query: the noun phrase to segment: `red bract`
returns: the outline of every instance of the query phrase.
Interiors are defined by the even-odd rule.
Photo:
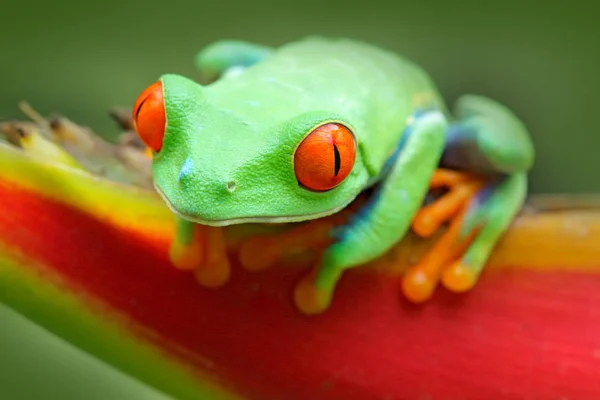
[[[452,294],[440,289],[428,303],[415,307],[400,297],[399,275],[409,259],[426,244],[409,238],[394,249],[394,256],[344,275],[330,310],[319,316],[304,316],[295,309],[290,296],[295,282],[305,272],[296,264],[253,273],[242,270],[234,259],[231,280],[221,289],[200,288],[190,272],[175,270],[166,258],[174,220],[154,192],[120,185],[72,169],[36,161],[4,145],[0,150],[0,300],[81,348],[179,399],[227,398],[268,399],[497,399],[600,398],[600,311],[600,212],[592,210],[533,214],[519,216],[495,252],[478,285],[467,294]]]

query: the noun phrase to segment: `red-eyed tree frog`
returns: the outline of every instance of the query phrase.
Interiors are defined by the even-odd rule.
[[[140,94],[132,113],[137,132],[153,153],[152,169],[156,189],[177,217],[178,224],[171,254],[174,264],[201,262],[190,255],[195,250],[194,224],[217,227],[243,223],[283,223],[307,221],[339,212],[367,189],[373,191],[368,200],[349,221],[331,232],[333,243],[324,251],[318,270],[298,283],[294,296],[297,307],[308,315],[322,312],[329,307],[336,284],[344,271],[379,257],[404,237],[412,226],[426,235],[443,215],[454,221],[454,241],[472,235],[470,243],[453,261],[433,248],[429,263],[451,263],[442,277],[461,290],[473,286],[495,244],[521,208],[527,194],[527,173],[534,161],[534,147],[525,126],[508,108],[486,97],[471,94],[459,98],[452,115],[428,75],[416,64],[387,50],[355,40],[311,37],[276,48],[232,40],[216,42],[201,51],[195,60],[203,73],[215,79],[204,86],[180,75],[166,74]],[[405,278],[404,291],[416,301],[426,297],[435,275],[427,265]],[[433,207],[423,207],[429,188],[447,185],[453,188]]]

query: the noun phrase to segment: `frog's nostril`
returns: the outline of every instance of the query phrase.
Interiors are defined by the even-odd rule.
[[[227,191],[229,191],[231,193],[235,191],[237,187],[235,182],[233,181],[229,181],[226,186]]]

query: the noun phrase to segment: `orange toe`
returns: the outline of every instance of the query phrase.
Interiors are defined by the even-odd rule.
[[[209,287],[218,287],[222,286],[228,281],[231,274],[231,268],[227,254],[226,244],[223,229],[216,227],[206,227],[206,257],[202,266],[194,271],[197,280],[202,286]]]
[[[475,285],[477,278],[473,270],[459,261],[457,261],[449,266],[444,272],[442,276],[442,284],[448,289],[454,292],[464,292],[470,290]]]
[[[429,237],[435,233],[443,224],[454,218],[465,205],[469,203],[472,198],[480,190],[483,185],[483,181],[477,180],[466,180],[458,183],[446,194],[438,199],[433,203],[423,207],[419,210],[412,222],[412,228],[415,233],[422,237]]]
[[[322,313],[329,308],[332,298],[332,291],[320,288],[315,284],[315,278],[317,270],[314,271],[302,278],[302,279],[296,286],[294,293],[294,301],[299,311],[307,315],[313,315]]]
[[[471,174],[454,170],[447,169],[441,168],[437,168],[434,172],[430,181],[430,188],[434,189],[438,188],[447,187],[451,187],[464,182],[471,180],[475,177]]]
[[[198,268],[204,261],[204,243],[205,239],[200,226],[195,226],[194,235],[191,242],[186,244],[179,242],[176,238],[173,242],[169,250],[169,257],[171,262],[176,268],[189,271]]]
[[[402,288],[404,295],[410,300],[418,303],[429,299],[432,295],[434,290],[442,275],[444,268],[459,256],[465,250],[465,241],[460,239],[460,230],[467,208],[466,204],[461,207],[456,216],[452,218],[450,224],[446,230],[421,259],[407,271],[403,279]]]
[[[224,259],[216,260],[209,264],[202,265],[201,267],[196,269],[194,272],[196,279],[203,287],[212,288],[216,288],[221,287],[227,283],[231,274],[231,268],[228,260],[225,257]]]
[[[414,303],[422,303],[429,299],[432,295],[436,285],[436,280],[429,277],[423,270],[418,269],[407,272],[404,276],[402,282],[402,291],[405,297],[410,301]]]

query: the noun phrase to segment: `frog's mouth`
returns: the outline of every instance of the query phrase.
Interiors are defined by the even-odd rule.
[[[337,213],[346,207],[355,200],[356,196],[352,197],[348,200],[328,210],[310,214],[303,214],[280,216],[246,216],[227,219],[204,219],[196,215],[185,214],[176,208],[156,183],[154,187],[172,213],[181,218],[198,224],[216,227],[221,227],[230,225],[255,223],[272,224],[276,224],[300,222],[321,218]]]

